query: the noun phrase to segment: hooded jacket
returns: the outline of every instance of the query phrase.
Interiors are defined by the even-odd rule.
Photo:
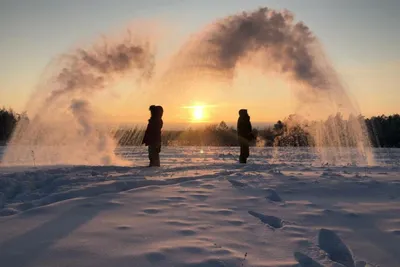
[[[239,112],[239,116],[237,124],[237,130],[239,139],[244,139],[248,141],[251,141],[253,138],[252,130],[252,126],[250,121],[250,117],[248,114],[246,109],[241,109]]]
[[[149,109],[151,113],[151,117],[148,122],[148,123],[142,143],[148,146],[151,145],[161,145],[161,130],[163,126],[163,122],[162,118],[163,112],[163,108],[160,106],[151,105]]]

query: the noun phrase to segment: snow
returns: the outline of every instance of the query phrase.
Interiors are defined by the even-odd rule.
[[[162,149],[162,168],[146,168],[147,162],[146,147],[122,148],[117,152],[132,161],[132,166],[13,166],[0,168],[0,266],[10,267],[119,266],[140,266],[214,267],[219,266],[273,267],[352,266],[400,266],[400,149],[376,149],[376,166],[341,165],[335,166],[316,161],[314,154],[307,149],[286,148],[277,150],[270,148],[252,148],[248,165],[236,164],[238,148],[180,147]]]

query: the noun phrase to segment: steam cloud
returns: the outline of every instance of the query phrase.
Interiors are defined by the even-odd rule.
[[[90,120],[91,114],[89,106],[89,103],[83,100],[77,100],[73,99],[70,108],[74,116],[77,120],[80,126],[82,127],[83,131],[83,135],[87,136],[91,134],[92,132],[92,125]]]
[[[153,74],[155,63],[154,55],[148,42],[142,43],[134,41],[130,38],[120,43],[113,44],[105,43],[99,47],[94,47],[90,49],[79,49],[73,53],[63,57],[65,65],[60,72],[55,78],[57,89],[53,91],[47,101],[50,102],[59,97],[66,94],[71,94],[78,93],[88,95],[94,90],[99,90],[104,89],[107,84],[115,75],[122,74],[128,71],[132,71],[136,70],[139,77],[146,80],[150,80]]]
[[[91,149],[87,149],[81,153],[85,155],[88,151],[92,154],[91,156],[95,155],[95,157],[99,156],[100,162],[103,165],[108,165],[113,163],[114,159],[113,154],[115,146],[114,142],[109,137],[106,133],[99,131],[97,132],[95,128],[92,119],[90,105],[86,100],[73,99],[71,102],[70,109],[74,117],[78,123],[82,130],[81,133],[81,138],[82,142],[86,141],[86,145],[89,145]]]
[[[106,40],[100,45],[96,44],[91,47],[77,49],[68,54],[64,54],[57,59],[56,65],[49,69],[46,78],[30,100],[33,104],[30,111],[33,116],[28,126],[18,125],[11,142],[16,145],[8,148],[3,161],[10,164],[29,164],[31,160],[29,155],[33,149],[38,164],[126,164],[123,160],[117,159],[114,154],[115,143],[108,131],[99,129],[94,120],[94,114],[91,108],[91,100],[97,92],[103,90],[116,79],[128,73],[132,73],[140,80],[150,81],[153,75],[155,64],[155,57],[150,43],[138,38],[133,38],[129,31],[127,37],[122,40]]]
[[[313,48],[316,44],[317,40],[308,27],[301,22],[293,23],[295,17],[288,11],[279,12],[265,7],[249,13],[245,12],[222,19],[211,25],[202,35],[195,38],[184,47],[177,56],[177,63],[171,68],[183,70],[201,71],[211,73],[217,72],[230,79],[233,78],[237,63],[257,53],[261,53],[265,63],[263,67],[266,71],[272,70],[291,75],[295,80],[303,82],[312,87],[327,88],[325,77],[318,67]]]
[[[196,82],[193,76],[203,78],[205,74],[211,74],[214,78],[232,81],[241,62],[254,64],[254,57],[264,72],[277,72],[282,74],[297,86],[306,87],[306,91],[299,93],[299,98],[304,101],[308,113],[321,113],[321,108],[333,107],[328,113],[340,106],[355,110],[333,68],[324,57],[317,39],[303,22],[294,22],[294,16],[288,11],[279,12],[265,7],[251,12],[245,12],[224,18],[213,23],[197,34],[181,47],[177,54],[173,57],[168,69],[155,84],[155,89],[165,88],[172,89],[184,81]],[[138,78],[153,82],[156,65],[155,58],[150,43],[138,38],[132,38],[130,32],[125,40],[114,42],[105,42],[99,46],[94,46],[88,49],[78,49],[71,53],[61,57],[56,68],[50,70],[56,73],[50,76],[50,86],[45,85],[45,95],[38,93],[30,100],[42,103],[34,124],[21,132],[13,138],[13,143],[23,140],[25,144],[41,146],[42,154],[36,153],[39,164],[55,164],[71,162],[71,153],[75,151],[73,163],[108,164],[113,162],[115,144],[107,134],[99,131],[95,128],[90,103],[92,94],[104,89],[117,77],[132,71]],[[340,147],[344,144],[337,138],[340,133],[337,126],[333,124],[334,136],[322,130],[313,136],[319,147]],[[39,122],[50,121],[55,118],[70,127],[68,119],[65,115],[65,109],[69,110],[79,128],[66,131],[53,126],[50,133],[45,132]],[[9,147],[3,161],[10,162],[14,160],[29,161],[30,148],[19,150]],[[356,123],[350,137],[361,141],[358,150],[361,154],[370,153],[364,149],[369,145],[361,124]],[[49,151],[42,149],[55,144],[67,144],[67,149],[56,148],[59,158],[54,162],[54,155],[49,163]],[[342,152],[337,149],[333,153],[340,156]],[[80,152],[82,143],[86,153]]]
[[[251,12],[245,12],[218,20],[210,25],[203,31],[191,38],[181,49],[163,79],[173,85],[183,82],[202,81],[196,78],[209,76],[213,82],[220,80],[229,82],[233,81],[237,70],[243,63],[259,67],[265,73],[276,72],[282,74],[294,89],[295,94],[298,100],[298,113],[296,118],[301,118],[301,123],[307,124],[307,117],[327,117],[338,112],[349,114],[359,114],[342,85],[336,72],[324,55],[322,48],[316,37],[303,22],[295,22],[293,14],[288,11],[277,11],[264,7]],[[343,139],[338,138],[340,131],[339,126],[332,123],[331,127],[335,133],[325,129],[321,129],[311,134],[317,146],[317,150],[323,147],[333,147],[332,151],[318,153],[329,161],[333,158],[349,159],[342,148],[347,147],[350,139],[359,140],[357,151],[360,159],[372,162],[372,155],[368,138],[361,122],[355,122],[350,136]]]

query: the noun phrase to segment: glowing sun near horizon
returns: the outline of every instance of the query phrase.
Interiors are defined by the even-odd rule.
[[[206,111],[206,105],[202,105],[196,104],[198,105],[186,106],[182,107],[189,110],[189,112],[187,113],[190,118],[190,122],[195,123],[205,122],[206,118],[208,115]]]
[[[207,122],[210,115],[210,108],[215,106],[213,105],[208,105],[199,103],[189,106],[183,106],[182,108],[188,110],[185,113],[184,118],[189,121],[187,122],[194,123],[202,123]]]
[[[193,109],[192,113],[192,117],[193,121],[195,121],[199,122],[203,120],[204,118],[204,107],[202,106],[194,106]]]

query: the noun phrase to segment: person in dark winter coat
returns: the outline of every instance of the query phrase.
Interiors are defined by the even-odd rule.
[[[250,121],[250,117],[246,109],[242,109],[240,110],[239,111],[239,116],[237,124],[238,142],[239,140],[240,149],[240,153],[239,162],[242,163],[246,163],[249,156],[249,148],[250,144],[249,144],[254,138],[252,131],[252,126]]]
[[[161,150],[161,130],[163,126],[163,122],[162,118],[163,114],[163,108],[160,106],[151,105],[149,109],[151,113],[151,118],[149,119],[147,127],[142,143],[148,146],[148,153],[150,162],[149,167],[160,167],[160,159],[159,154]]]

